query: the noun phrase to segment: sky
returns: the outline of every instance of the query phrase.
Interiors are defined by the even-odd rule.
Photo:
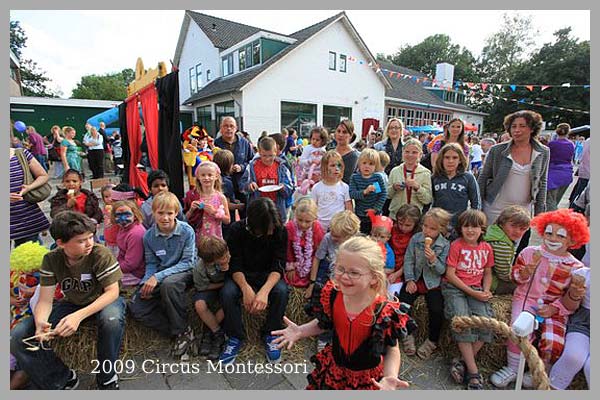
[[[141,56],[146,68],[155,68],[159,61],[165,61],[169,70],[169,60],[173,58],[185,10],[138,10],[134,11],[88,10],[10,10],[10,21],[19,21],[28,39],[22,53],[24,58],[32,59],[51,81],[48,86],[66,98],[70,97],[71,92],[85,75],[102,75],[121,71],[127,68],[135,69],[136,59]],[[584,40],[590,40],[590,10],[524,10],[520,11],[476,10],[371,10],[345,10],[350,20],[372,53],[394,54],[403,45],[416,45],[429,36],[436,34],[448,34],[452,43],[468,48],[477,58],[485,44],[485,40],[500,29],[503,13],[531,16],[534,29],[538,31],[534,48],[539,48],[545,43],[553,42],[553,31],[570,26],[574,37]],[[193,10],[210,15],[284,34],[290,34],[332,16],[342,10]],[[125,23],[134,20],[135,24]]]

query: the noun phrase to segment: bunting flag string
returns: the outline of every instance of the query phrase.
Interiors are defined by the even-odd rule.
[[[516,102],[520,104],[524,104],[541,107],[560,110],[569,112],[586,114],[590,114],[589,111],[574,109],[564,107],[554,106],[532,102],[528,102],[524,99],[512,99],[504,97],[493,95],[489,95],[492,97],[501,100],[505,101]]]
[[[401,79],[409,79],[416,83],[427,82],[431,82],[431,86],[436,86],[440,87],[449,86],[453,87],[457,90],[465,86],[469,89],[478,88],[491,92],[493,88],[500,91],[507,86],[513,93],[519,88],[525,88],[529,91],[533,91],[538,88],[542,91],[552,88],[576,88],[591,89],[591,84],[572,84],[568,82],[560,84],[525,84],[478,82],[472,82],[456,80],[451,82],[445,79],[441,82],[438,81],[433,77],[427,75],[419,76],[393,71],[385,68],[382,68],[380,64],[371,62],[366,62],[353,56],[348,56],[348,61],[354,63],[365,64],[376,71],[384,74],[390,78]]]

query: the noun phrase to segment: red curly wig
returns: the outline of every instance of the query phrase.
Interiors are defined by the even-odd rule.
[[[590,241],[590,235],[587,221],[585,217],[581,214],[568,209],[558,209],[560,210],[542,213],[534,217],[531,221],[531,226],[535,228],[540,236],[543,237],[547,225],[551,223],[560,225],[566,229],[574,244],[568,248],[573,249],[578,248]]]

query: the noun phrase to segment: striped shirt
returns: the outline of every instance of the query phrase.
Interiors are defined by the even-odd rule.
[[[10,239],[13,240],[31,237],[49,228],[49,221],[43,213],[38,204],[32,204],[23,200],[10,203]],[[24,182],[24,173],[16,154],[10,158],[10,193],[18,193],[21,189]],[[34,156],[27,150],[23,150],[28,163]]]
[[[54,250],[44,256],[40,273],[40,285],[45,286],[54,286],[58,282],[65,296],[65,300],[76,305],[83,306],[91,304],[103,293],[105,288],[115,282],[119,282],[122,277],[122,273],[119,264],[110,250],[102,245],[95,244],[90,254],[74,265],[68,266],[67,257],[62,248]]]
[[[367,209],[373,209],[380,214],[387,196],[387,188],[380,173],[375,173],[367,178],[365,178],[358,172],[352,175],[350,179],[349,189],[350,197],[355,200],[355,212],[357,216],[365,218]],[[379,184],[380,191],[379,193],[371,192],[365,196],[363,191],[370,185],[376,184],[375,183]]]

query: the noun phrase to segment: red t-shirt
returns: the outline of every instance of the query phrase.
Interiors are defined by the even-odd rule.
[[[395,272],[404,266],[404,258],[409,242],[414,233],[403,233],[394,225],[392,229],[392,234],[389,242],[394,252],[395,258]]]
[[[266,166],[259,158],[254,165],[254,170],[256,178],[256,182],[260,188],[269,185],[278,185],[278,172],[279,162],[275,160],[271,166]],[[260,192],[260,197],[267,197],[276,202],[277,198],[277,192]]]
[[[87,199],[87,195],[82,192],[81,192],[76,196],[75,200],[76,202],[74,206],[74,210],[79,212],[85,214],[85,204]]]
[[[456,268],[456,276],[468,286],[482,286],[484,268],[491,268],[494,264],[493,250],[489,243],[482,241],[475,246],[468,245],[461,237],[451,243],[447,260],[447,266]]]

